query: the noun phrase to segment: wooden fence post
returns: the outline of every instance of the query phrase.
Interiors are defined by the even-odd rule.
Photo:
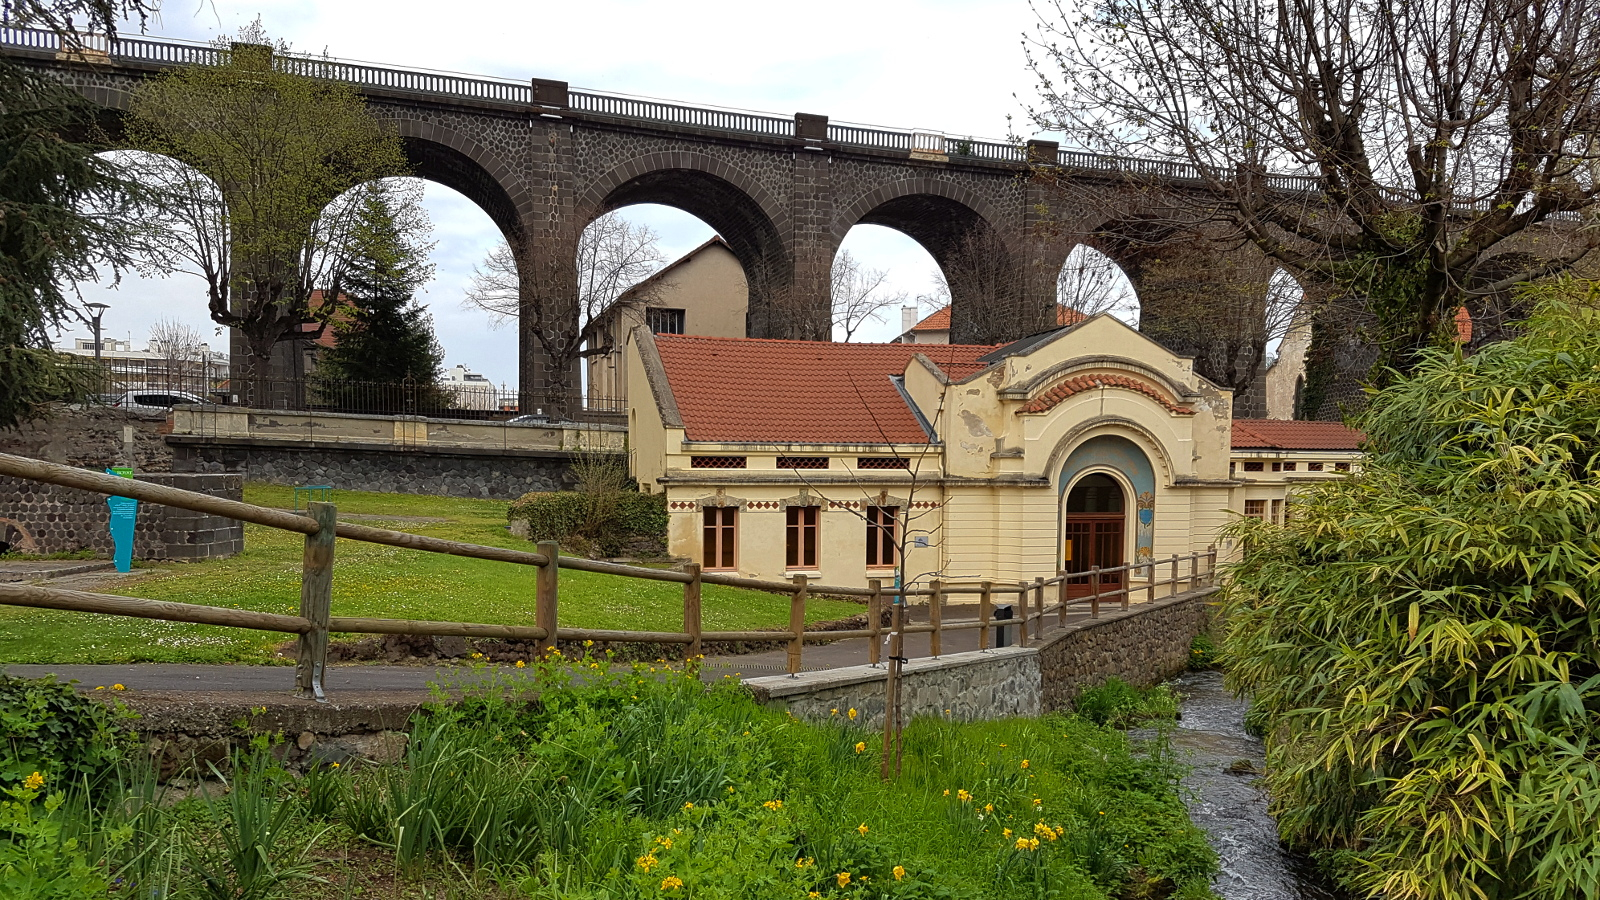
[[[547,564],[538,568],[536,576],[536,625],[545,630],[545,637],[537,641],[538,654],[543,658],[556,648],[558,625],[559,545],[556,541],[546,541],[537,543],[537,551],[548,558]]]
[[[1193,553],[1190,557],[1189,576],[1186,584],[1187,590],[1194,590],[1198,587],[1199,559],[1200,553]]]
[[[795,589],[791,596],[790,625],[791,638],[788,649],[787,660],[788,673],[792,678],[801,671],[805,620],[805,607],[807,596],[807,576],[803,574],[794,575]]]
[[[1090,572],[1091,600],[1091,618],[1099,618],[1101,583],[1100,566],[1093,566]]]
[[[690,639],[686,651],[686,660],[692,660],[702,654],[702,576],[700,564],[691,562],[685,565],[684,569],[692,578],[684,584],[684,628]]]
[[[1156,598],[1157,567],[1152,554],[1146,568],[1147,572],[1147,602],[1153,602]]]
[[[1034,634],[1035,638],[1042,638],[1045,616],[1045,588],[1043,576],[1037,576],[1034,583],[1035,607],[1037,615]]]
[[[331,596],[337,517],[336,507],[333,503],[315,502],[308,504],[307,515],[318,522],[318,531],[305,537],[304,545],[300,615],[311,623],[311,630],[299,636],[297,642],[296,691],[299,698],[325,702],[323,679],[327,656],[328,625],[331,614]]]
[[[1067,622],[1068,595],[1067,574],[1065,569],[1061,569],[1058,574],[1058,595],[1057,599],[1058,607],[1058,625],[1065,626]]]
[[[1179,562],[1179,555],[1175,553],[1171,558],[1171,572],[1169,596],[1175,596],[1178,592],[1179,574],[1178,570]]]
[[[980,625],[979,631],[980,639],[980,650],[989,650],[990,636],[990,623],[992,615],[992,606],[991,583],[984,580],[981,585],[979,617]]]
[[[1216,582],[1217,549],[1215,544],[1211,544],[1208,548],[1207,579],[1208,586],[1215,586]]]
[[[868,585],[871,592],[868,602],[869,612],[869,665],[874,666],[879,665],[881,660],[882,620],[882,592],[880,579],[870,579]]]
[[[1120,580],[1121,586],[1120,608],[1126,610],[1130,608],[1132,587],[1131,586],[1131,578],[1133,570],[1131,566],[1125,565],[1123,568],[1122,576]]]
[[[930,622],[932,629],[930,636],[930,656],[936,658],[940,656],[942,651],[942,607],[943,603],[942,582],[937,579],[930,581]]]
[[[1027,582],[1019,582],[1018,597],[1018,605],[1020,609],[1019,647],[1025,647],[1029,646],[1028,628],[1029,606],[1028,602],[1029,586]]]

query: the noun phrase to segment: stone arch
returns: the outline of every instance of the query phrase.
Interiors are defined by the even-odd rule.
[[[1047,304],[1024,305],[1023,298],[1027,296],[1025,269],[1026,252],[1020,240],[1006,228],[1006,219],[982,196],[959,184],[941,178],[918,175],[887,183],[863,194],[837,213],[831,227],[833,248],[837,248],[851,228],[858,224],[880,225],[903,233],[923,247],[940,267],[951,294],[951,341],[957,343],[999,343],[1055,327]]]
[[[391,119],[397,128],[412,175],[456,190],[479,206],[496,224],[514,248],[525,238],[524,220],[533,203],[521,188],[519,180],[506,161],[457,131],[435,123],[406,118]]]
[[[575,235],[601,214],[630,205],[653,203],[677,208],[702,220],[720,235],[743,267],[749,292],[746,333],[751,336],[822,339],[827,336],[826,312],[820,322],[810,322],[817,310],[810,310],[794,290],[794,262],[788,239],[791,230],[789,209],[748,173],[737,166],[705,154],[688,151],[663,151],[643,154],[612,168],[589,184],[579,199]]]
[[[1100,247],[1107,243],[1090,234],[1070,243],[1052,269],[1045,270],[1054,274],[1053,293],[1058,303],[1090,314],[1108,312],[1133,327],[1138,327],[1140,304],[1138,292],[1127,272],[1113,256]]]

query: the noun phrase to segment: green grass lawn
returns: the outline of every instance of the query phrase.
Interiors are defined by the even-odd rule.
[[[479,622],[497,624],[534,624],[535,568],[340,540],[336,546],[333,615]],[[0,663],[225,662],[267,662],[286,637],[276,633],[0,606]],[[298,609],[303,538],[298,534],[246,524],[246,551],[235,558],[197,563],[151,564],[123,580],[108,580],[91,588],[97,592],[293,615]],[[560,577],[560,622],[571,627],[670,631],[682,628],[682,586],[675,584],[564,570]],[[413,495],[336,491],[333,498],[341,513],[446,519],[431,523],[365,520],[361,522],[425,535],[501,547],[532,549],[506,531],[506,502]],[[703,624],[708,631],[785,627],[789,601],[786,596],[706,585],[703,594]],[[292,491],[288,486],[249,483],[244,491],[247,503],[289,508]],[[814,598],[808,604],[807,621],[829,620],[862,613],[862,605]]]

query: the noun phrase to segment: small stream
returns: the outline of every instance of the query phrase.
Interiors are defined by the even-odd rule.
[[[1282,850],[1278,840],[1276,826],[1267,811],[1267,795],[1257,784],[1257,773],[1234,774],[1227,771],[1237,760],[1250,760],[1256,773],[1264,769],[1264,749],[1260,740],[1247,734],[1243,723],[1247,702],[1228,694],[1219,671],[1185,673],[1173,685],[1183,697],[1181,716],[1171,738],[1175,748],[1188,754],[1192,771],[1183,784],[1193,795],[1188,801],[1191,817],[1207,834],[1220,859],[1221,871],[1213,887],[1224,900],[1335,900],[1338,896],[1317,883],[1306,861]]]

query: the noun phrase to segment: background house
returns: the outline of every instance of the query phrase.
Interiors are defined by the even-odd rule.
[[[947,305],[921,319],[917,319],[918,308],[914,306],[903,306],[901,311],[902,319],[902,334],[894,340],[898,343],[949,344],[951,308]],[[1063,326],[1073,325],[1087,318],[1083,313],[1063,304],[1058,304],[1057,324]]]

